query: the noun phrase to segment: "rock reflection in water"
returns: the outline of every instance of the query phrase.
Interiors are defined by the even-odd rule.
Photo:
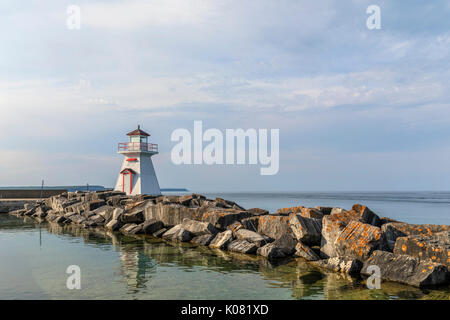
[[[200,282],[208,278],[203,286],[204,291],[196,297],[206,299],[216,299],[217,287],[210,287],[211,283],[216,286],[223,285],[228,287],[224,289],[232,300],[236,291],[249,299],[267,298],[316,299],[430,299],[450,300],[450,288],[443,288],[436,290],[425,290],[395,283],[383,282],[380,290],[367,290],[364,279],[319,269],[300,258],[281,261],[275,263],[258,256],[232,253],[186,243],[170,243],[153,237],[141,235],[128,236],[99,229],[85,229],[72,225],[63,225],[45,223],[37,224],[35,220],[26,217],[26,223],[22,220],[22,229],[40,228],[54,235],[101,250],[116,251],[119,257],[119,264],[114,274],[117,280],[125,284],[129,294],[134,298],[159,297],[154,293],[158,290],[171,292],[166,296],[172,296],[172,290],[183,290],[183,283],[175,283],[181,287],[173,289],[174,283],[167,283],[170,276],[162,281],[160,272],[175,272],[166,270],[174,269],[189,273],[205,272],[197,276]],[[0,229],[9,231],[21,226],[16,217],[2,218]],[[250,281],[242,283],[230,281],[228,275],[256,276]],[[211,274],[216,281],[211,282]]]

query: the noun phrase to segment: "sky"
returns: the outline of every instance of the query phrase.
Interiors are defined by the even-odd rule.
[[[2,0],[0,6],[0,186],[40,185],[42,179],[49,185],[99,184],[111,187],[115,184],[123,156],[117,153],[117,143],[127,141],[126,134],[138,125],[151,134],[150,141],[158,144],[160,153],[152,158],[161,187],[181,187],[202,191],[375,191],[450,190],[450,1],[387,1],[215,0],[70,0],[28,1]],[[202,120],[204,128],[231,129],[279,129],[280,149],[279,171],[276,175],[260,176],[260,165],[174,165],[171,160],[171,151],[175,144],[170,138],[173,131],[181,127],[192,131],[195,120]],[[378,5],[381,10],[381,29],[367,29],[368,5]],[[80,7],[80,29],[69,29],[67,8],[72,5]]]

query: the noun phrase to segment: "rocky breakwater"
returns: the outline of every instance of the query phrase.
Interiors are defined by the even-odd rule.
[[[356,204],[349,210],[327,207],[306,208],[301,206],[280,209],[273,213],[257,208],[245,209],[232,201],[217,198],[213,200],[197,194],[182,196],[126,196],[123,192],[104,191],[100,192],[73,192],[51,197],[9,213],[19,216],[28,216],[53,223],[78,225],[84,228],[102,228],[126,234],[145,234],[171,241],[189,242],[219,250],[258,255],[273,261],[297,257],[305,259],[317,267],[350,274],[371,275],[372,265],[379,267],[382,279],[421,287],[426,286],[448,285],[450,281],[450,225],[414,225],[380,217],[365,206]]]

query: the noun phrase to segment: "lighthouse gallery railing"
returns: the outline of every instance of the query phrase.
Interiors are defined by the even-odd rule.
[[[128,142],[124,143],[119,143],[118,146],[118,151],[141,151],[158,152],[158,145],[156,144],[147,143],[133,142]]]

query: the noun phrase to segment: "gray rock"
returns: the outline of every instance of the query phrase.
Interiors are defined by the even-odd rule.
[[[252,209],[248,209],[245,211],[252,213],[252,215],[257,216],[261,215],[265,215],[269,214],[269,211],[267,210],[262,209],[258,208],[250,208]]]
[[[395,255],[405,254],[417,258],[421,261],[425,260],[429,260],[436,263],[440,263],[450,267],[450,231],[445,231],[436,233],[431,236],[412,235],[405,237],[401,237],[397,238],[393,252]]]
[[[297,257],[301,257],[309,261],[315,261],[320,260],[320,258],[311,248],[304,244],[300,242],[298,242],[295,248],[295,253],[293,254]]]
[[[245,229],[239,229],[233,233],[235,234],[235,235],[237,239],[244,240],[254,243],[258,248],[269,243],[274,241],[275,240],[271,238],[266,236],[261,235],[253,231]]]
[[[87,211],[92,211],[106,204],[105,200],[99,199],[95,200],[93,200],[89,201],[84,204],[84,210]]]
[[[228,250],[233,252],[237,252],[247,254],[252,254],[256,252],[258,248],[255,244],[245,240],[235,240],[231,242],[230,242],[228,246]]]
[[[365,223],[378,227],[382,226],[381,225],[381,220],[379,216],[377,215],[366,206],[358,204],[354,204],[351,210],[356,212],[361,216]]]
[[[152,219],[153,220],[148,220],[143,223],[143,232],[146,234],[153,234],[164,227],[163,223],[160,221],[159,221]]]
[[[356,213],[352,213],[345,211],[339,213],[333,212],[334,208],[330,215],[325,215],[322,220],[322,228],[321,249],[320,256],[323,258],[327,258],[334,257],[338,255],[336,250],[335,243],[337,239],[341,233],[345,228],[350,221],[356,220],[363,221]]]
[[[51,220],[52,222],[61,224],[62,223],[66,222],[67,219],[62,216],[56,216],[55,218]]]
[[[262,247],[257,249],[257,254],[267,258],[267,259],[272,260],[279,259],[287,257],[285,253],[281,248],[277,247],[275,243],[270,243]]]
[[[105,228],[112,231],[116,231],[120,229],[122,225],[120,221],[116,220],[112,220],[106,224]]]
[[[77,215],[77,213],[73,212],[68,212],[67,214],[66,212],[63,216],[68,219],[72,216]]]
[[[346,257],[333,257],[331,258],[322,260],[314,261],[310,262],[319,267],[325,268],[333,271],[338,272],[350,274],[359,274],[363,265],[362,262],[357,259]]]
[[[105,221],[109,221],[112,217],[113,213],[115,209],[114,207],[107,205],[105,205],[98,208],[93,211],[95,214],[99,215],[104,218]]]
[[[128,232],[131,234],[140,234],[144,233],[143,230],[143,224],[144,223],[140,224],[135,227]]]
[[[290,220],[289,221],[291,229],[297,240],[309,245],[313,245],[320,244],[321,239],[322,221],[317,219],[304,217],[294,213],[289,216]]]
[[[89,218],[89,221],[93,222],[96,226],[99,226],[104,225],[105,220],[102,216],[98,215],[94,215]]]
[[[420,287],[440,285],[448,283],[449,272],[446,266],[429,261],[419,261],[419,259],[406,255],[396,255],[392,253],[383,251],[374,251],[370,258],[364,263],[361,273],[367,275],[372,275],[368,270],[369,266],[374,265],[380,267],[381,278],[386,280],[398,282]]]
[[[76,214],[74,214],[69,217],[63,216],[68,219],[74,223],[78,224],[82,224],[83,222],[88,221],[85,218],[80,215]]]
[[[330,212],[330,215],[337,214],[345,212],[346,212],[348,211],[342,208],[337,207],[333,207]]]
[[[133,223],[129,223],[125,224],[118,230],[124,233],[130,233],[130,231],[134,229],[136,226],[137,228],[137,224]]]
[[[177,225],[170,229],[162,235],[162,238],[169,240],[176,241],[186,242],[191,240],[193,238],[193,234],[187,230],[183,228],[182,227],[181,225]]]
[[[319,206],[315,208],[317,209],[324,215],[330,215],[333,208],[334,207],[325,207]]]
[[[181,226],[183,226],[181,227],[190,232],[195,236],[203,235],[208,234],[214,234],[214,235],[218,233],[218,230],[210,223],[206,222],[202,222],[186,218],[182,221]]]
[[[289,222],[289,216],[277,215],[270,214],[272,215],[264,215],[258,217],[258,233],[265,235],[274,239],[276,239],[286,234],[293,235]]]
[[[245,229],[252,230],[250,231],[258,232],[259,217],[257,216],[252,216],[254,217],[245,218],[240,221],[240,223],[243,227]]]
[[[206,235],[202,235],[194,237],[191,241],[191,242],[195,244],[204,246],[208,246],[215,237],[215,235],[209,234],[204,234]]]
[[[294,253],[297,242],[292,236],[288,234],[284,234],[273,242],[263,246],[257,250],[257,254],[265,257],[269,259],[276,259],[288,257]]]
[[[185,196],[179,197],[178,201],[181,205],[188,206],[190,205],[192,199],[193,200],[194,200],[194,196],[192,195],[187,195]]]
[[[417,224],[410,224],[398,222],[391,222],[382,225],[381,229],[383,234],[383,241],[384,239],[386,249],[390,251],[394,250],[395,243],[398,237],[414,236],[433,237],[433,235],[437,233],[446,231],[450,231],[450,226],[446,225]]]
[[[85,211],[80,214],[87,219],[95,215],[97,215],[92,211]],[[76,213],[74,212],[73,212],[74,214]]]
[[[228,230],[217,234],[216,236],[211,242],[209,246],[212,248],[225,249],[226,249],[228,245],[233,239],[233,234],[231,230]]]
[[[136,210],[131,212],[122,214],[121,217],[121,221],[124,223],[140,223],[144,222],[144,215],[143,210]]]
[[[161,238],[165,232],[167,232],[168,229],[167,228],[163,228],[159,230],[152,234],[155,237]]]
[[[115,208],[113,211],[112,216],[112,220],[122,220],[120,219],[122,215],[124,212],[125,211],[121,208]]]
[[[367,259],[372,253],[375,250],[381,249],[382,244],[381,237],[381,229],[369,224],[356,221],[351,221],[339,235],[335,242],[335,248],[338,256],[342,256],[351,257],[363,261]]]

